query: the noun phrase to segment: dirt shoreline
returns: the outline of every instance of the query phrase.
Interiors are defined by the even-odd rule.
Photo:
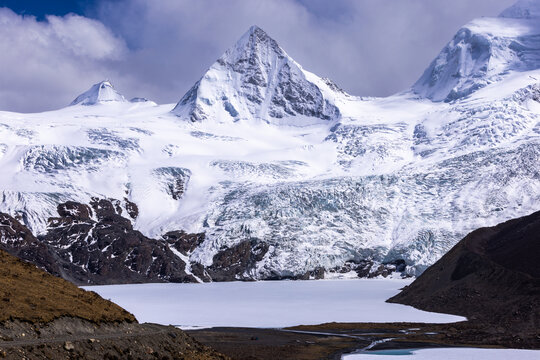
[[[106,323],[100,325],[84,320],[64,317],[45,324],[31,323],[17,320],[3,322],[0,326],[0,359],[150,359],[215,360],[229,360],[227,357],[194,340],[179,329],[172,326],[164,326],[156,324],[120,323]]]
[[[460,322],[447,324],[401,323],[332,323],[309,326],[299,326],[282,329],[226,328],[225,327],[185,331],[198,341],[234,359],[241,360],[299,359],[306,360],[340,360],[342,355],[356,352],[369,347],[369,350],[389,350],[419,348],[454,347],[520,348],[533,349],[540,349],[540,337],[536,334],[522,334],[521,338],[498,329],[492,329],[489,325],[471,322]],[[384,339],[393,339],[377,343],[376,342]]]

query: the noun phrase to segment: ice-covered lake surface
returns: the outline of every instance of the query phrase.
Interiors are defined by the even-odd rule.
[[[462,348],[440,348],[438,349],[404,350],[395,350],[375,351],[371,353],[356,354],[343,356],[342,360],[426,360],[440,359],[451,360],[536,360],[540,359],[540,351],[534,350],[498,349]]]
[[[385,300],[398,293],[400,289],[411,282],[407,280],[389,279],[357,279],[353,280],[285,281],[209,283],[201,284],[146,284],[95,286],[85,287],[118,304],[134,314],[140,322],[151,322],[167,325],[171,324],[184,328],[228,326],[229,327],[254,327],[275,328],[305,324],[318,324],[328,322],[421,322],[444,323],[462,321],[463,317],[420,311],[408,306],[385,303]]]

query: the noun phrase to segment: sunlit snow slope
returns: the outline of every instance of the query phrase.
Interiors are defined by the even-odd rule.
[[[300,274],[319,268],[341,269],[344,264],[366,260],[383,263],[404,259],[412,275],[434,262],[469,231],[536,211],[540,200],[540,28],[536,17],[539,1],[522,1],[499,17],[476,20],[462,28],[411,90],[388,98],[361,99],[347,94],[330,81],[309,73],[287,55],[273,39],[254,26],[212,66],[176,106],[141,102],[128,102],[107,83],[98,84],[65,109],[37,114],[0,113],[1,211],[16,215],[36,233],[46,232],[48,217],[55,215],[56,204],[70,199],[87,204],[92,196],[127,199],[137,204],[140,212],[134,226],[152,238],[174,229],[206,233],[205,241],[182,260],[210,266],[217,253],[245,241],[268,246],[263,258],[245,272],[247,277],[262,278]]]

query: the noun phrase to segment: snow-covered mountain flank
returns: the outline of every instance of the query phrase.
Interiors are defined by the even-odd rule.
[[[414,276],[434,262],[471,230],[535,212],[540,201],[540,0],[519,2],[498,17],[477,19],[462,28],[410,90],[390,97],[363,99],[346,94],[330,81],[303,70],[264,30],[254,26],[220,57],[176,105],[139,101],[128,102],[107,81],[95,85],[65,109],[37,114],[0,113],[0,211],[13,216],[68,261],[79,262],[77,271],[89,270],[87,258],[72,254],[82,247],[108,254],[117,238],[111,235],[106,242],[98,239],[110,219],[90,214],[84,218],[84,231],[58,229],[64,224],[47,220],[58,217],[58,205],[71,201],[90,206],[104,199],[114,205],[119,231],[139,231],[137,246],[145,239],[163,243],[157,254],[146,253],[145,264],[157,259],[162,264],[174,254],[185,266],[180,277],[207,280],[305,278],[344,273],[364,276],[385,275],[394,269]],[[92,271],[99,272],[104,258],[93,254]],[[151,273],[166,282],[173,277],[155,271]],[[50,238],[52,234],[63,234],[60,242]],[[137,213],[128,211],[136,203]]]

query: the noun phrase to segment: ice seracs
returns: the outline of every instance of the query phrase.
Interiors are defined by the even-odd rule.
[[[93,85],[90,89],[78,96],[70,105],[91,105],[114,102],[127,102],[123,95],[116,91],[110,81],[106,80]]]
[[[474,20],[459,30],[451,42],[446,46],[413,87],[414,92],[435,101],[451,101],[468,96],[479,89],[502,79],[513,72],[521,72],[535,69],[540,66],[540,24],[538,20],[540,13],[540,0],[523,0],[505,11],[497,18],[482,18]]]
[[[210,68],[196,84],[186,93],[173,110],[174,114],[196,122],[211,119],[219,121],[236,121],[244,119],[258,119],[273,123],[289,118],[291,124],[301,125],[319,120],[325,121],[337,118],[340,111],[323,92],[334,92],[326,82],[312,74],[305,72],[300,65],[290,58],[280,46],[259,27],[253,25],[240,39],[236,44],[225,52]]]

